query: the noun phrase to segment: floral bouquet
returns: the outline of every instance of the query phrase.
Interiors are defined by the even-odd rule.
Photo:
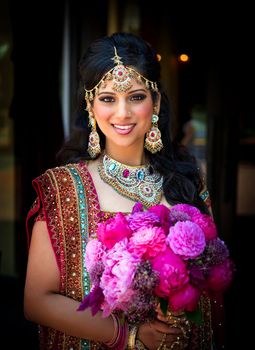
[[[92,286],[91,291],[81,302],[79,310],[83,310],[90,306],[93,315],[102,309],[104,317],[113,312],[122,312],[130,323],[135,324],[152,320],[156,315],[156,307],[160,304],[163,312],[169,309],[175,312],[184,312],[188,314],[198,310],[200,295],[211,297],[216,293],[224,291],[230,284],[233,274],[233,263],[229,256],[229,251],[224,242],[218,237],[215,224],[211,216],[203,213],[195,207],[187,204],[178,204],[169,209],[164,205],[156,205],[144,211],[141,203],[135,203],[131,214],[126,215],[119,213],[98,226],[97,238],[89,241],[86,248],[86,267],[90,277]]]

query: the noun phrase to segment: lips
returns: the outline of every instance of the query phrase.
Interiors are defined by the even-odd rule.
[[[115,130],[118,134],[124,135],[128,134],[132,131],[135,126],[135,124],[127,124],[125,125],[113,124],[113,126]]]

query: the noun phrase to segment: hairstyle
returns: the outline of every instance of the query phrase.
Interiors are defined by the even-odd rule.
[[[76,162],[82,159],[87,160],[91,159],[87,151],[90,128],[88,125],[88,114],[86,110],[86,105],[84,87],[89,90],[93,88],[110,69],[114,67],[114,63],[112,59],[114,55],[114,45],[117,49],[117,51],[124,65],[130,66],[148,79],[156,83],[161,96],[159,119],[158,125],[161,132],[161,136],[164,147],[159,153],[152,154],[145,149],[146,154],[150,162],[154,169],[163,175],[163,191],[167,201],[172,205],[178,203],[187,203],[195,205],[206,212],[206,208],[199,194],[202,185],[198,167],[195,160],[183,146],[177,145],[172,142],[170,136],[171,106],[168,98],[160,83],[160,64],[157,58],[157,52],[152,48],[150,44],[135,34],[129,33],[115,33],[110,36],[105,36],[94,41],[89,47],[81,58],[79,65],[80,81],[78,93],[78,109],[77,107],[75,126],[71,138],[63,145],[62,149],[58,152],[57,157],[59,164]],[[101,149],[105,149],[105,137],[98,127]],[[156,102],[157,94],[156,92],[151,91],[153,101]]]

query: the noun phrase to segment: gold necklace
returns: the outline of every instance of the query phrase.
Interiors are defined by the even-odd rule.
[[[141,202],[146,208],[160,203],[162,195],[162,191],[163,177],[153,169],[152,165],[132,166],[123,164],[111,158],[105,154],[98,166],[98,171],[101,179],[109,185],[120,194],[132,200]]]

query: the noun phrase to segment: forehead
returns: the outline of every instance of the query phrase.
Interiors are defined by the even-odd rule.
[[[98,93],[109,92],[116,94],[120,93],[121,94],[128,94],[133,92],[131,91],[138,90],[143,91],[147,94],[151,93],[150,92],[142,81],[138,81],[134,78],[131,78],[130,81],[130,87],[122,89],[124,90],[122,91],[121,87],[121,83],[118,83],[118,87],[116,90],[116,82],[115,84],[114,80],[105,80],[100,86],[98,90]]]

